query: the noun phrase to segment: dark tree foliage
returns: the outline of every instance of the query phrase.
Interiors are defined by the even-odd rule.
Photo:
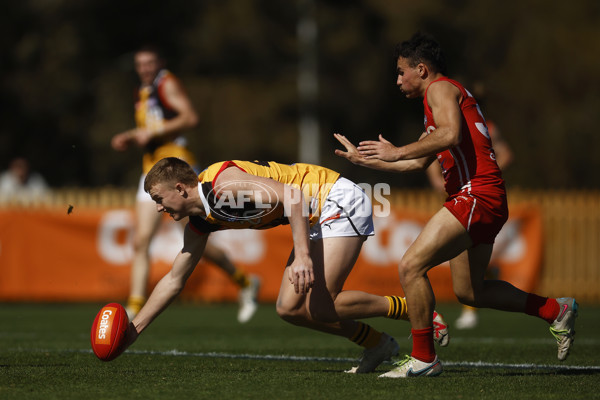
[[[186,134],[203,165],[226,159],[269,159],[285,162],[297,162],[299,101],[297,87],[299,51],[297,33],[298,11],[294,3],[271,0],[140,1],[134,0],[118,3],[95,0],[77,1],[64,0],[42,1],[25,0],[5,3],[0,18],[0,96],[2,120],[0,127],[0,168],[5,168],[13,156],[25,155],[53,186],[132,186],[138,181],[141,152],[114,153],[108,144],[115,133],[133,127],[133,92],[138,84],[132,65],[132,51],[142,44],[153,43],[163,48],[170,69],[182,80],[201,118],[199,127]],[[387,181],[398,187],[427,186],[424,174],[389,175],[356,167],[332,154],[338,145],[331,133],[339,131],[355,141],[381,134],[398,145],[417,139],[422,129],[422,106],[419,101],[403,99],[396,87],[394,45],[418,30],[428,31],[438,39],[446,51],[451,76],[463,81],[468,87],[482,82],[486,89],[481,104],[486,117],[495,121],[515,152],[515,163],[504,173],[509,185],[534,188],[600,188],[593,171],[600,169],[600,137],[594,130],[600,123],[600,56],[600,3],[595,0],[555,3],[533,0],[501,2],[466,0],[445,1],[317,0],[319,95],[317,107],[321,133],[321,163],[359,182]]]

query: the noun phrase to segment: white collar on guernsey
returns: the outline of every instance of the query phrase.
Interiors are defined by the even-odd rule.
[[[471,181],[469,181],[464,185],[462,186],[460,191],[463,192],[461,191],[467,190],[469,194],[471,191]]]
[[[210,208],[208,204],[208,201],[203,192],[201,189],[201,184],[199,183],[197,187],[198,188],[198,192],[203,204],[205,210],[206,216],[207,218],[210,214]]]

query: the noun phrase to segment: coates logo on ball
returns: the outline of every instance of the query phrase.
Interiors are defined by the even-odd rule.
[[[94,320],[91,331],[91,343],[94,354],[101,360],[106,361],[111,361],[122,353],[124,349],[123,346],[129,322],[126,310],[119,304],[115,303],[111,303],[106,305],[99,311]]]

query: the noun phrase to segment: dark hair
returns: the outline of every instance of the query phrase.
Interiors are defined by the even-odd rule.
[[[417,32],[408,40],[397,45],[395,52],[396,60],[400,57],[407,59],[410,66],[415,67],[420,63],[425,63],[432,71],[447,75],[445,57],[439,43],[431,36],[425,33]]]
[[[154,186],[160,183],[169,184],[183,183],[192,187],[198,185],[198,176],[190,165],[181,159],[174,157],[168,157],[160,160],[154,165],[148,173],[144,181],[144,190],[149,193],[150,189]]]
[[[163,53],[162,51],[157,45],[148,43],[141,46],[137,49],[136,48],[135,54],[141,53],[142,52],[146,52],[155,54],[158,60],[164,60]]]

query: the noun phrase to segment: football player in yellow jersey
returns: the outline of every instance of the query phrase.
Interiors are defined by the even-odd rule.
[[[276,307],[278,315],[287,322],[297,325],[344,337],[365,348],[359,365],[346,372],[364,373],[373,371],[385,360],[397,354],[399,350],[398,343],[392,337],[356,320],[371,317],[385,317],[408,320],[405,300],[397,296],[380,296],[353,290],[343,291],[344,282],[354,266],[364,241],[374,233],[371,202],[362,189],[336,172],[323,167],[307,164],[286,165],[273,162],[230,161],[213,164],[198,176],[188,164],[178,158],[170,157],[156,163],[146,177],[144,188],[156,203],[158,211],[168,213],[175,221],[190,217],[184,233],[184,244],[171,269],[158,283],[145,305],[133,320],[128,330],[127,346],[132,344],[138,336],[171,302],[181,291],[204,251],[210,233],[222,229],[264,229],[283,224],[289,224],[292,232],[293,248],[285,268]],[[440,345],[447,345],[448,333],[445,326],[438,332]]]
[[[198,117],[189,99],[179,81],[166,69],[157,49],[152,47],[143,47],[134,54],[135,68],[141,82],[135,105],[136,128],[114,135],[111,144],[116,151],[124,151],[131,146],[138,146],[144,150],[143,161],[143,171],[136,199],[136,220],[134,246],[135,251],[131,275],[131,287],[127,307],[128,315],[133,318],[145,301],[150,265],[149,249],[152,238],[156,234],[161,218],[148,194],[143,191],[143,182],[145,175],[156,162],[165,157],[180,157],[195,166],[196,161],[186,146],[182,131],[197,126]],[[260,286],[260,279],[253,275],[247,276],[233,264],[222,250],[209,244],[204,254],[205,258],[214,263],[226,272],[240,287],[240,307],[238,315],[239,323],[247,322],[254,314],[257,308],[256,296]]]

